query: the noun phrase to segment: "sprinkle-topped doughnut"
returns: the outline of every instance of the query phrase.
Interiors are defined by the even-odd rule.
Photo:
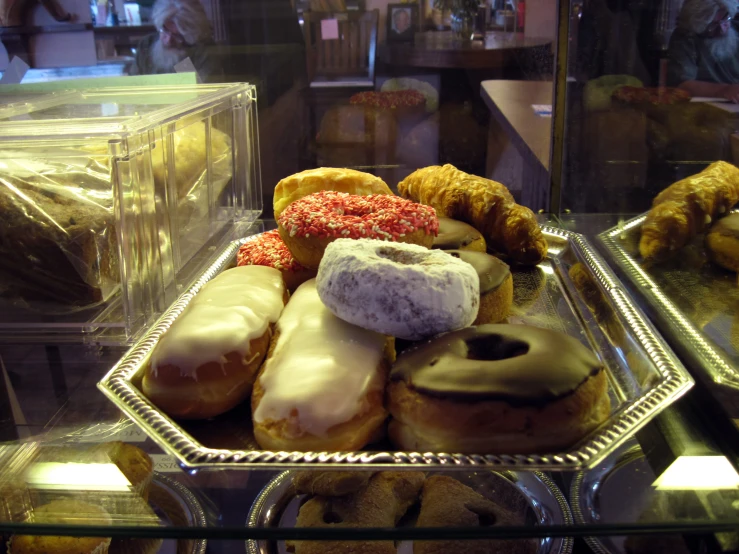
[[[256,265],[272,267],[281,271],[299,271],[305,269],[295,259],[286,245],[279,235],[278,230],[273,230],[262,233],[253,239],[244,243],[240,248],[237,255],[237,266],[252,265]]]
[[[347,238],[370,238],[382,240],[397,240],[412,232],[422,229],[429,235],[435,236],[438,232],[438,219],[433,208],[406,200],[396,196],[384,195],[361,196],[332,191],[322,191],[302,198],[288,206],[279,219],[279,223],[293,236]]]
[[[278,219],[280,235],[298,262],[309,268],[317,268],[326,246],[337,238],[360,239],[372,239],[417,244],[430,247],[438,231],[439,223],[434,208],[386,194],[362,196],[333,191],[321,191],[304,197],[290,204],[281,214]]]
[[[307,269],[296,260],[285,243],[280,236],[278,230],[272,230],[260,234],[246,241],[240,248],[237,254],[237,266],[255,265],[271,267],[280,271],[289,290],[293,291],[301,284],[307,280],[315,277],[315,271]]]

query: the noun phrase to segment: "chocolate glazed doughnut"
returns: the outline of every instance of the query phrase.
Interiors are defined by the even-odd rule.
[[[445,252],[471,265],[477,273],[480,281],[480,304],[477,317],[472,325],[478,325],[501,322],[508,316],[513,302],[513,279],[508,265],[494,256],[481,252],[462,250],[446,250]]]
[[[449,218],[439,217],[439,229],[438,234],[434,239],[432,248],[444,250],[460,250],[469,251],[486,252],[487,246],[485,239],[479,231],[470,225],[460,221]]]
[[[574,338],[554,331],[522,325],[482,325],[445,334],[403,352],[393,367],[387,392],[388,405],[392,418],[389,429],[391,439],[397,447],[407,451],[424,451],[493,454],[525,454],[557,451],[571,446],[583,438],[604,421],[611,412],[606,373],[595,355]]]

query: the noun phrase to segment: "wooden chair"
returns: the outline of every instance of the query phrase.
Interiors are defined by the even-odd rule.
[[[302,169],[313,167],[318,162],[316,140],[319,124],[326,112],[333,106],[346,103],[353,93],[375,89],[375,64],[378,39],[379,9],[365,12],[304,12],[304,34],[306,50],[306,61],[309,84],[304,91],[305,112],[308,134],[304,139],[308,142],[301,148],[304,158],[300,161]],[[323,39],[321,31],[321,20],[336,19],[338,24],[338,39]]]
[[[304,12],[304,31],[307,59],[307,70],[311,88],[335,87],[342,88],[374,88],[376,54],[378,38],[379,9],[365,12]],[[321,31],[321,21],[335,18],[338,23],[338,39],[323,39]]]

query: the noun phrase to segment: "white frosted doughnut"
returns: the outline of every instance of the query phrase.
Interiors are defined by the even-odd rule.
[[[317,291],[325,306],[338,317],[363,328],[403,339],[415,340],[470,326],[477,316],[479,305],[479,277],[471,265],[438,250],[431,250],[415,245],[365,239],[339,239],[328,245],[319,267],[317,278]]]

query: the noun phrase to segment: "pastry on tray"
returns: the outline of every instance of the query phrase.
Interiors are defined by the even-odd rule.
[[[153,351],[142,381],[142,392],[157,406],[172,417],[186,419],[204,419],[224,413],[249,398],[256,375],[267,353],[272,333],[272,328],[281,313],[288,296],[281,273],[274,268],[252,265],[233,268],[225,271],[204,285],[159,341]]]
[[[706,251],[709,257],[713,262],[722,267],[731,271],[739,272],[739,213],[732,213],[713,224],[706,235],[705,240]]]
[[[363,239],[358,240],[340,239],[328,245],[316,279],[318,295],[327,308],[338,317],[363,328],[408,340],[417,340],[470,325],[477,318],[480,298],[478,273],[472,265],[439,250],[432,250],[415,245]]]
[[[316,277],[316,270],[308,269],[302,266],[294,257],[280,236],[278,230],[274,229],[249,238],[240,248],[237,254],[237,266],[254,265],[272,267],[280,271],[287,287],[292,294],[303,282]]]
[[[388,471],[376,473],[372,476],[365,488],[353,493],[339,497],[315,496],[301,506],[295,527],[312,528],[387,528],[394,527],[408,510],[417,500],[424,481],[424,474],[420,472],[395,472]],[[324,554],[352,552],[364,554],[396,554],[396,547],[392,541],[295,541],[288,543],[288,549],[296,554]]]
[[[707,230],[711,224],[721,217],[725,216],[739,200],[739,169],[727,162],[719,161],[713,163],[700,173],[677,182],[664,190],[654,199],[653,204],[642,225],[639,249],[641,256],[647,260],[661,261],[669,257],[689,243],[693,238]]]
[[[297,494],[304,494],[324,496],[342,496],[356,492],[365,487],[374,473],[370,471],[333,471],[308,470],[297,472],[292,481],[292,486]]]
[[[509,526],[515,524],[511,514],[499,506],[453,478],[441,475],[435,475],[426,479],[423,486],[421,506],[416,526],[437,528],[450,527],[470,528],[481,527]],[[537,550],[537,541],[533,540],[440,540],[414,541],[413,554],[534,554]]]
[[[63,553],[86,554],[107,554],[111,541],[111,537],[84,537],[13,535],[8,542],[8,554],[52,554],[58,552]],[[100,506],[74,500],[57,500],[35,508],[33,512],[31,522],[41,524],[76,525],[107,526],[112,525],[112,520],[109,514]]]
[[[605,421],[610,414],[607,376],[602,364],[594,354],[576,339],[555,331],[522,325],[481,325],[441,335],[404,351],[393,366],[387,391],[388,407],[392,417],[389,426],[389,437],[400,450],[418,452],[444,452],[488,454],[519,454],[552,452],[572,446]]]
[[[341,192],[364,196],[374,194],[383,194],[392,195],[392,192],[386,183],[380,178],[368,173],[350,169],[324,167],[304,171],[284,178],[276,185],[273,198],[274,216],[276,220],[287,206],[293,202],[307,195],[326,190]]]
[[[461,250],[446,250],[445,252],[471,265],[478,274],[480,285],[480,302],[478,314],[472,325],[478,325],[502,322],[509,314],[513,301],[513,278],[508,265],[494,256],[481,252]]]
[[[439,229],[438,234],[434,239],[432,248],[446,250],[466,250],[482,252],[487,252],[487,245],[484,238],[480,232],[472,226],[464,222],[446,217],[439,217]]]
[[[297,261],[305,267],[317,270],[327,245],[338,239],[370,239],[415,244],[430,248],[438,231],[438,219],[433,208],[392,195],[374,194],[365,196],[333,191],[320,191],[304,197],[290,204],[277,219],[280,235]]]
[[[547,254],[547,245],[535,216],[529,208],[517,204],[506,187],[499,183],[463,172],[448,164],[443,166],[431,166],[417,170],[399,183],[398,190],[403,197],[432,206],[440,217],[449,217],[469,223],[481,232],[486,239],[488,248],[509,258],[514,262],[526,265],[537,265]]]
[[[260,371],[254,386],[251,402],[255,438],[262,448],[278,451],[347,451],[359,449],[383,436],[386,413],[383,400],[385,383],[394,352],[386,336],[357,327],[340,319],[326,308],[318,296],[315,280],[309,280],[298,288],[278,320],[271,342],[268,356]]]

